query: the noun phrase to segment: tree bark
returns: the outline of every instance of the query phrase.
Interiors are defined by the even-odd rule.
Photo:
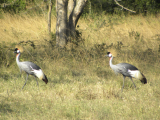
[[[60,47],[64,47],[66,45],[67,41],[67,35],[66,37],[67,33],[66,35],[67,31],[67,8],[68,0],[57,0],[56,3],[57,18],[56,29],[56,45]]]
[[[69,1],[73,1],[71,7],[72,5],[72,11],[70,12],[69,19],[69,24],[68,22],[69,26],[68,24],[69,28],[68,30],[70,30],[68,32],[70,33],[67,35],[74,37],[75,37],[75,29],[78,21],[81,15],[86,4],[87,0],[71,0]]]
[[[51,33],[51,13],[52,5],[51,0],[49,4],[48,15],[48,32]]]
[[[73,39],[76,35],[75,31],[76,27],[76,25],[83,11],[84,6],[85,7],[87,0],[68,0],[70,1],[66,0],[56,0],[56,6],[57,16],[56,33],[56,42],[57,46],[59,46],[64,47],[72,36]],[[68,8],[67,10],[67,6],[68,4]],[[67,15],[68,12],[68,16]],[[68,19],[66,18],[68,17]]]

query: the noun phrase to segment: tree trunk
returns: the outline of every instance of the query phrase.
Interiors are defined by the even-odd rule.
[[[76,5],[76,0],[69,0],[68,9],[68,19],[69,17],[68,26],[67,36],[69,37],[74,36],[75,32],[75,27],[73,23],[73,17],[74,9]]]
[[[75,29],[78,21],[83,11],[84,6],[85,7],[87,0],[70,0],[68,1],[73,1],[71,5],[69,3],[69,5],[73,7],[69,7],[73,9],[71,10],[70,8],[71,11],[69,16],[69,20],[68,27],[69,27],[68,32],[68,36],[76,37],[75,36]]]
[[[56,45],[63,48],[66,44],[67,42],[67,35],[66,37],[67,33],[67,8],[68,0],[57,0],[56,3],[57,18],[56,29]]]
[[[73,37],[73,39],[76,35],[75,31],[76,27],[76,25],[83,11],[83,9],[86,4],[87,0],[68,0],[70,1],[66,0],[56,0],[56,6],[57,16],[56,33],[56,42],[57,46],[59,46],[63,47],[67,44],[67,40],[68,41],[70,37]],[[68,14],[68,19],[67,18],[67,12]],[[68,4],[68,8],[67,10],[67,6]],[[67,19],[68,21],[67,23]]]
[[[48,8],[49,6],[48,13],[48,32],[51,33],[51,15],[52,5],[51,0],[50,1],[49,5]]]

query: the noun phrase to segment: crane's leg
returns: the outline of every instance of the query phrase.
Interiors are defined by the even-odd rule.
[[[28,79],[28,74],[27,74],[25,83],[22,88],[23,89],[26,84],[26,83]]]
[[[132,79],[132,77],[130,77],[130,78],[134,85],[134,86],[136,90],[136,85],[134,83]]]
[[[125,76],[123,76],[123,84],[121,92],[123,92],[124,84],[125,80]]]

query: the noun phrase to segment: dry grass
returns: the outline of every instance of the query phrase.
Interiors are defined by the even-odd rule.
[[[39,16],[35,15],[33,18],[33,16],[25,15],[19,16],[15,15],[11,15],[6,13],[7,14],[3,15],[3,19],[0,19],[0,30],[1,34],[0,36],[3,41],[8,42],[17,42],[31,40],[38,40],[49,39],[48,34],[47,21],[43,16]],[[55,26],[56,22],[55,20],[56,20],[54,16],[52,19],[52,26]],[[55,32],[55,27],[52,27],[52,31]]]
[[[98,43],[96,44],[101,44],[102,42],[107,44],[116,43],[119,41],[122,41],[125,47],[126,46],[131,46],[136,42],[137,42],[135,38],[130,37],[130,33],[131,35],[135,32],[139,33],[143,38],[145,45],[145,49],[151,48],[152,49],[158,48],[157,47],[157,41],[159,44],[159,41],[155,40],[157,36],[155,35],[159,35],[160,27],[159,25],[160,17],[156,17],[152,16],[144,17],[139,15],[137,16],[130,16],[124,17],[126,16],[120,17],[116,15],[112,16],[103,16],[98,18],[100,19],[97,20],[93,19],[93,20],[88,18],[88,20],[81,19],[79,22],[80,26],[81,31],[82,29],[83,36],[86,40],[87,39],[89,38],[87,46],[88,45],[92,45]]]
[[[6,43],[1,42],[0,47],[1,48],[0,55],[7,56],[0,60],[1,67],[0,78],[0,96],[1,100],[0,109],[0,119],[39,119],[88,119],[92,120],[111,119],[160,119],[160,92],[159,61],[160,63],[159,53],[160,17],[148,16],[149,17],[137,16],[108,16],[110,15],[96,16],[93,20],[89,17],[80,19],[78,29],[82,32],[82,36],[85,40],[85,44],[80,47],[75,48],[74,51],[69,50],[67,51],[59,51],[53,47],[51,47],[51,43],[43,41],[45,39],[49,40],[51,39],[47,32],[47,24],[44,17],[35,15],[34,17],[25,15],[23,16],[4,14],[2,19],[0,19],[0,35],[1,41],[5,41]],[[14,45],[22,41],[28,41],[29,39],[35,43],[35,49],[29,45],[24,45],[24,52],[21,56],[21,61],[28,60],[33,61],[41,67],[49,79],[49,83],[46,86],[43,81],[39,81],[39,90],[33,77],[30,75],[27,84],[21,92],[20,90],[24,83],[25,72],[21,77],[15,61],[15,54],[6,47],[13,47],[10,49],[14,49]],[[112,42],[113,44],[112,48],[115,48],[119,54],[114,60],[114,63],[124,62],[128,62],[139,68],[144,74],[148,80],[148,84],[144,85],[140,83],[140,81],[134,79],[138,91],[136,91],[131,81],[127,78],[123,93],[121,93],[122,79],[124,78],[120,75],[116,76],[109,67],[108,62],[108,58],[103,57],[107,51],[107,46],[111,44]],[[55,33],[55,17],[52,17],[52,32]],[[96,48],[98,44],[102,47],[102,43],[105,43],[103,53],[101,48]],[[122,42],[123,45],[119,47],[117,42]],[[5,48],[7,51],[3,52]]]

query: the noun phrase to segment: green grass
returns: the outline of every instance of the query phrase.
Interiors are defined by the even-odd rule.
[[[102,21],[98,18],[93,19],[87,18],[79,19],[81,24],[79,29],[82,31],[82,37],[85,41],[76,46],[72,43],[67,45],[66,49],[58,49],[54,47],[55,41],[48,37],[46,42],[43,38],[48,34],[39,35],[44,30],[42,27],[40,32],[38,28],[44,22],[42,18],[38,23],[36,19],[25,16],[24,19],[18,16],[14,17],[7,14],[5,15],[1,22],[8,23],[5,31],[1,28],[5,27],[1,24],[0,30],[3,35],[8,34],[8,36],[2,36],[7,42],[1,42],[0,49],[1,47],[0,55],[2,56],[0,59],[1,70],[0,75],[0,119],[4,120],[9,119],[17,120],[18,119],[36,119],[34,120],[55,119],[87,119],[92,120],[111,119],[121,119],[125,120],[140,119],[144,120],[149,119],[160,120],[160,90],[159,63],[160,59],[159,46],[159,38],[154,37],[159,33],[152,34],[155,32],[155,27],[159,30],[158,24],[156,27],[154,23],[158,23],[159,18],[150,17],[155,21],[151,21],[141,16],[130,16],[126,17],[110,16],[113,26],[108,28],[104,25],[103,27],[99,28],[104,20],[108,21],[107,16],[101,17]],[[108,49],[109,48],[114,48],[118,53],[117,57],[114,58],[113,63],[116,64],[122,62],[131,63],[141,70],[148,80],[148,83],[144,85],[139,80],[133,79],[138,89],[136,91],[130,79],[126,78],[125,86],[121,94],[121,88],[123,83],[123,79],[122,75],[115,75],[109,66],[109,58],[104,57]],[[24,51],[21,55],[20,61],[31,61],[40,66],[48,78],[49,81],[47,85],[42,81],[39,80],[39,87],[37,86],[37,82],[33,76],[29,76],[27,83],[23,90],[21,89],[25,82],[26,74],[23,72],[21,76],[15,61],[14,46],[22,41],[25,41],[20,44],[24,47]],[[35,21],[32,31],[36,32],[38,36],[36,40],[30,38],[35,38],[34,34],[31,34],[27,27],[30,22],[25,20]],[[16,20],[18,20],[20,25],[23,21],[25,26],[21,25],[16,27],[13,23],[17,23]],[[12,18],[14,21],[7,22],[7,20]],[[16,33],[18,32],[18,38],[16,42]],[[139,27],[140,23],[143,23],[144,26]],[[14,33],[10,28],[14,26]],[[134,24],[129,24],[130,21],[134,21]],[[24,36],[29,35],[30,33],[29,39]],[[5,20],[6,15],[10,17]],[[120,18],[121,23],[116,20]],[[150,21],[150,26],[146,21]],[[20,29],[23,34],[19,34]],[[142,27],[146,28],[147,33]],[[124,28],[123,24],[127,24]],[[13,41],[9,38],[13,37]],[[92,28],[99,29],[98,31]],[[33,41],[27,43],[29,40]],[[19,38],[24,38],[23,40]]]
[[[129,84],[127,80],[123,94],[120,92],[121,88],[121,84],[114,79],[123,80],[115,76],[112,80],[96,80],[99,78],[88,78],[90,80],[95,82],[89,83],[87,82],[87,78],[83,78],[82,77],[80,81],[75,78],[73,82],[69,82],[66,75],[63,79],[63,83],[57,83],[57,78],[52,75],[52,78],[49,77],[50,82],[46,86],[41,80],[39,83],[39,90],[33,77],[30,78],[25,87],[21,92],[21,88],[24,83],[23,78],[14,76],[8,80],[4,79],[1,79],[1,90],[0,88],[1,96],[1,109],[0,114],[2,119],[158,119],[160,118],[159,111],[160,113],[159,98],[160,98],[158,86],[151,86],[150,84],[142,85],[138,82],[135,82],[139,90],[135,91],[134,87]]]
[[[108,59],[104,58],[98,59],[86,64],[85,62],[81,63],[81,62],[70,59],[64,57],[62,61],[49,61],[37,62],[45,69],[43,69],[47,76],[49,81],[50,82],[46,85],[43,81],[39,81],[39,89],[34,77],[30,76],[28,81],[22,92],[21,89],[25,81],[26,74],[24,72],[21,77],[15,62],[12,67],[4,68],[0,78],[1,84],[0,92],[1,102],[0,114],[2,119],[159,119],[160,105],[159,100],[160,96],[159,83],[159,70],[154,70],[154,68],[150,66],[150,71],[155,73],[151,74],[147,73],[147,70],[143,70],[148,80],[148,84],[144,85],[140,83],[140,81],[134,79],[137,87],[137,92],[132,83],[129,79],[126,79],[125,87],[123,93],[121,93],[122,79],[124,78],[120,75],[116,76],[111,70],[108,65]]]

